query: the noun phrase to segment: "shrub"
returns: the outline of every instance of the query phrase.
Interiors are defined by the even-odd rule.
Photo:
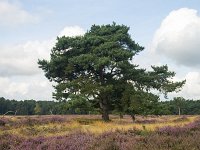
[[[15,136],[17,135],[13,135],[6,133],[1,135],[0,136],[0,150],[2,150],[15,149],[15,147],[21,143],[24,139],[21,137]]]
[[[172,121],[176,123],[177,122],[189,121],[189,119],[185,116],[181,116],[183,117],[180,117],[176,119],[175,119]]]
[[[152,124],[158,122],[156,119],[152,119],[146,120],[148,119],[144,120],[136,120],[135,123],[146,124]]]
[[[65,136],[49,137],[46,138],[42,137],[40,137],[26,140],[20,144],[17,148],[21,150],[37,149],[38,150],[75,150],[88,150],[88,145],[90,142],[91,144],[94,139],[93,135],[88,134],[79,132]]]
[[[1,119],[0,120],[0,126],[5,126],[6,123],[4,123],[6,122]]]

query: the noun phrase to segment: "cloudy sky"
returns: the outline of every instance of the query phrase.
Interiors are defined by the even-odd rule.
[[[114,21],[118,24],[125,24],[131,28],[130,33],[133,39],[141,45],[145,47],[144,51],[134,59],[134,63],[140,64],[141,67],[150,68],[150,65],[161,65],[168,64],[170,70],[176,71],[176,76],[174,80],[179,80],[186,79],[187,82],[182,91],[178,93],[173,93],[169,95],[170,97],[177,96],[181,96],[192,99],[200,99],[200,21],[200,0],[170,0],[166,1],[160,0],[102,0],[98,1],[92,0],[61,0],[57,1],[53,0],[0,0],[0,97],[4,97],[10,99],[21,99],[52,100],[52,84],[44,76],[42,70],[38,69],[37,60],[42,58],[49,59],[50,50],[54,46],[56,37],[64,35],[71,36],[84,34],[93,24],[109,24]]]

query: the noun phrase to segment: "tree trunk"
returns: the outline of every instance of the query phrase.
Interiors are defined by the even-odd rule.
[[[179,106],[178,108],[178,112],[179,116],[181,115],[181,111]]]
[[[108,121],[110,121],[109,117],[109,113],[107,103],[108,102],[104,99],[105,100],[101,100],[100,103],[100,107],[102,111],[102,119],[107,122]]]
[[[118,114],[120,115],[120,119],[123,119],[123,113]]]
[[[102,109],[102,119],[106,122],[110,121],[109,116],[109,114],[107,110],[106,109]]]
[[[131,119],[132,117],[133,122],[135,122],[135,118],[136,119],[134,114],[131,114]]]

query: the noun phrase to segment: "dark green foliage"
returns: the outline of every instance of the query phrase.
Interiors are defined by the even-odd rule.
[[[15,115],[43,115],[62,114],[97,114],[97,110],[92,107],[92,104],[83,97],[77,96],[72,95],[70,100],[66,102],[43,101],[28,100],[20,101],[12,100],[8,100],[4,98],[0,98],[0,115],[2,115],[6,113],[6,112],[10,112],[6,115]]]
[[[56,45],[53,48],[51,52],[51,57],[50,61],[44,60],[39,60],[38,63],[40,68],[45,72],[45,76],[51,81],[56,82],[54,97],[55,98],[60,101],[64,101],[72,99],[68,96],[72,94],[76,95],[80,95],[92,103],[94,107],[99,108],[102,114],[102,118],[106,121],[110,120],[108,114],[113,110],[122,110],[121,114],[127,112],[133,115],[136,113],[141,113],[146,114],[153,107],[153,103],[158,101],[158,97],[150,93],[152,89],[160,91],[166,96],[168,92],[179,91],[186,81],[178,82],[174,82],[170,80],[175,74],[174,72],[170,72],[167,66],[152,66],[152,71],[148,71],[138,68],[138,65],[131,64],[131,61],[138,53],[144,49],[132,39],[128,32],[130,28],[124,25],[117,25],[114,23],[100,26],[98,25],[93,25],[89,31],[84,36],[70,37],[58,37]]]
[[[160,110],[159,108],[159,114],[165,115],[168,114],[177,115],[179,114],[179,110],[177,106],[180,106],[181,110],[180,108],[181,115],[195,115],[200,114],[200,100],[186,100],[181,98],[182,100],[178,103],[176,98],[170,101],[164,101],[159,103]]]
[[[2,115],[10,111],[11,112],[7,114],[10,115],[34,115],[39,113],[37,113],[35,112],[36,102],[39,105],[41,110],[39,114],[43,115],[51,114],[50,112],[55,106],[56,102],[50,101],[44,101],[26,100],[21,101],[13,100],[8,100],[2,97],[1,99],[0,97],[0,114]]]
[[[27,100],[24,105],[23,102],[25,101],[8,100],[4,98],[0,98],[0,115],[2,115],[9,111],[13,111],[7,114],[10,115],[14,115],[16,111],[17,110],[18,110],[16,114],[17,115],[36,115],[34,108],[38,102],[41,108],[41,115],[60,114],[98,114],[98,109],[94,108],[92,103],[91,103],[85,99],[84,98],[82,102],[81,99],[74,100],[70,100],[67,102],[42,101],[40,101],[30,100],[30,105],[26,106],[28,104],[29,100]],[[150,99],[140,99],[139,103],[134,102],[133,98],[132,101],[128,101],[124,100],[123,103],[119,102],[115,105],[113,109],[114,109],[113,114],[120,114],[118,113],[126,114],[130,114],[129,108],[130,109],[137,114],[144,115],[152,115],[150,114],[159,115],[178,115],[177,103],[173,100],[169,101],[163,101],[159,102],[155,99],[153,97],[151,101],[150,97],[148,98]],[[181,114],[184,115],[199,115],[200,113],[200,100],[184,100],[181,105]],[[29,110],[25,109],[29,106]],[[148,95],[150,96],[154,96],[150,94]],[[138,106],[141,105],[142,107]]]
[[[102,111],[102,113],[104,120],[108,120],[108,113],[110,109],[111,101],[110,95],[113,91],[114,86],[118,83],[119,80],[123,78],[124,71],[135,66],[132,66],[129,62],[133,57],[134,55],[144,49],[133,41],[128,33],[129,28],[123,25],[117,25],[114,23],[111,25],[102,25],[104,26],[93,25],[89,31],[82,37],[62,37],[57,39],[58,41],[55,46],[52,50],[51,56],[51,60],[49,62],[45,60],[39,60],[39,65],[45,72],[46,77],[51,81],[54,81],[58,83],[55,87],[56,91],[54,94],[54,97],[59,100],[67,100],[70,94],[83,94],[87,97],[97,102]]]
[[[89,111],[90,113],[93,109],[93,107],[92,107],[90,102],[83,96],[79,95],[71,95],[70,98],[71,99],[67,101],[67,105],[66,109],[71,113],[69,114],[88,114]]]

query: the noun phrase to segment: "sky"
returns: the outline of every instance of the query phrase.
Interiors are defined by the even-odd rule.
[[[51,82],[46,79],[42,70],[38,68],[37,59],[50,59],[50,52],[56,41],[56,36],[71,36],[82,35],[89,30],[93,24],[110,24],[114,21],[118,24],[123,24],[130,27],[130,34],[133,40],[134,40],[146,49],[133,59],[133,63],[139,64],[143,68],[150,69],[151,65],[163,65],[167,64],[170,70],[175,71],[176,75],[173,81],[180,81],[186,79],[186,83],[182,90],[178,93],[173,93],[169,94],[169,98],[180,96],[189,99],[200,99],[200,17],[200,0],[170,0],[166,1],[160,0],[98,0],[44,0],[0,0],[0,96],[9,99],[26,100],[24,99],[47,100],[52,100],[52,93],[54,90]]]

